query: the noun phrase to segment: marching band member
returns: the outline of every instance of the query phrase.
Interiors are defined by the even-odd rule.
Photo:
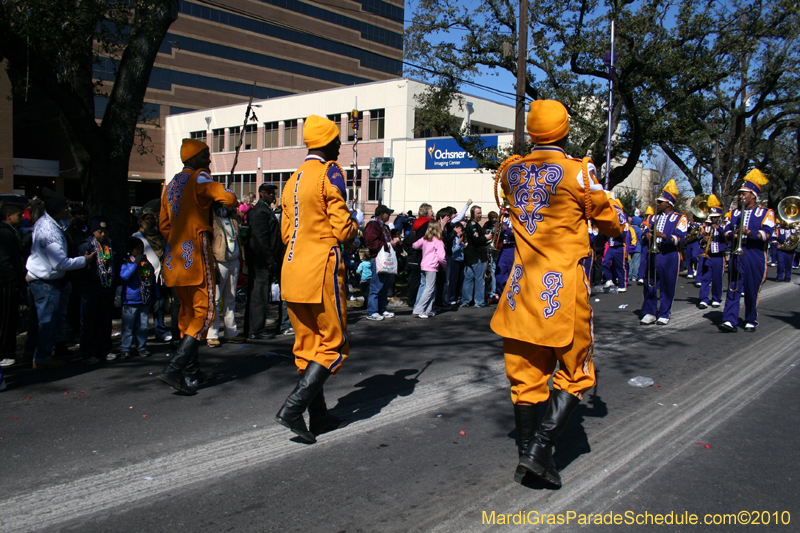
[[[595,240],[599,234],[599,230],[591,221],[587,226],[589,241],[589,256],[583,261],[585,273],[590,285],[592,284],[592,268],[596,259],[596,255],[593,247]]]
[[[644,325],[657,324],[668,325],[680,267],[680,257],[679,246],[686,233],[688,226],[687,218],[673,209],[679,192],[675,180],[670,180],[663,189],[661,195],[657,200],[657,215],[648,217],[649,222],[644,232],[650,238],[655,236],[658,249],[658,254],[647,254],[647,269],[644,287],[644,299],[641,310],[643,314],[640,323]]]
[[[569,130],[569,116],[563,104],[548,99],[531,102],[527,122],[527,130],[536,146],[527,157],[514,156],[503,163],[497,174],[507,199],[517,246],[512,271],[491,323],[493,331],[504,338],[505,361],[515,413],[519,462],[514,478],[519,483],[528,472],[558,486],[562,483],[552,457],[553,447],[585,391],[594,385],[592,311],[589,304],[590,286],[582,263],[589,255],[589,240],[586,226],[591,219],[606,235],[618,237],[625,222],[624,215],[607,197],[596,179],[594,166],[587,160],[573,159],[564,152]],[[545,418],[539,424],[538,405],[548,403]],[[548,382],[552,375],[554,391],[550,392]]]
[[[789,223],[783,222],[780,228],[777,228],[773,234],[771,241],[775,245],[777,252],[777,276],[776,281],[790,282],[792,273],[792,262],[795,251],[794,249],[788,250],[784,250],[784,244],[795,232]]]
[[[705,236],[700,242],[700,249],[704,250],[710,238],[711,243],[708,247],[708,258],[700,257],[698,280],[701,284],[699,295],[700,302],[697,306],[701,309],[709,308],[709,292],[711,296],[711,307],[716,308],[721,306],[724,265],[724,252],[728,246],[720,221],[722,214],[720,203],[716,196],[712,194],[708,198],[707,203],[709,210],[708,218],[704,227]]]
[[[699,239],[696,239],[691,242],[685,244],[687,268],[687,279],[693,279],[698,276],[699,268],[698,260],[701,253]],[[703,228],[703,224],[693,220],[689,224],[688,230],[689,234],[693,230],[701,231]]]
[[[296,386],[276,416],[276,421],[310,443],[316,442],[315,435],[337,427],[340,421],[327,412],[323,389],[325,381],[340,369],[349,352],[347,333],[346,280],[341,244],[356,239],[358,228],[346,204],[346,188],[343,171],[336,162],[340,148],[340,131],[334,122],[312,114],[305,122],[303,138],[309,150],[305,161],[286,183],[282,197],[281,236],[286,247],[281,270],[281,296],[286,302],[295,337],[293,352],[300,377]],[[309,412],[310,429],[302,417],[307,408]]]
[[[162,273],[166,286],[174,288],[180,300],[179,328],[182,335],[176,353],[158,379],[186,394],[196,394],[196,386],[204,379],[198,363],[198,347],[215,318],[214,289],[215,270],[211,250],[211,230],[209,212],[212,202],[217,201],[229,209],[236,209],[238,202],[235,194],[213,180],[208,172],[211,159],[209,148],[205,143],[194,139],[183,139],[180,154],[184,167],[163,190],[160,209],[159,228],[166,241]]]
[[[497,292],[501,293],[507,281],[514,263],[515,251],[515,240],[510,217],[506,208],[500,209],[500,239],[498,246],[500,253],[498,258],[495,277],[496,281]]]
[[[609,288],[615,285],[618,287],[618,292],[625,292],[627,289],[628,267],[628,256],[632,241],[632,232],[629,224],[626,220],[624,227],[623,232],[619,237],[608,239],[608,247],[603,259],[602,263],[605,279],[607,280],[604,287]],[[622,211],[622,205],[616,198],[613,192],[607,192],[608,199]]]
[[[737,209],[732,211],[731,220],[725,229],[726,237],[736,243],[741,224],[743,237],[742,241],[743,255],[732,254],[729,269],[729,277],[736,283],[730,283],[726,298],[723,319],[720,329],[726,332],[736,332],[739,320],[740,299],[744,294],[745,304],[745,331],[754,332],[758,325],[757,318],[758,295],[766,278],[767,254],[767,246],[775,226],[775,216],[772,210],[758,206],[757,202],[761,187],[769,181],[760,170],[754,169],[745,176],[743,185],[739,190],[739,200],[743,206],[743,210]]]
[[[643,285],[647,267],[647,255],[648,251],[645,244],[645,238],[646,240],[645,232],[649,225],[650,215],[654,214],[653,206],[648,206],[645,211],[645,217],[642,223],[642,241],[640,261],[637,276],[637,285]]]

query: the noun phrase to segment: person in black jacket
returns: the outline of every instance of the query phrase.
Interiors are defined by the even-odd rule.
[[[91,234],[80,245],[78,249],[79,254],[96,253],[87,263],[87,268],[77,271],[76,284],[80,293],[80,350],[83,361],[88,365],[94,365],[106,360],[111,352],[112,319],[116,284],[118,276],[119,264],[108,235],[110,228],[105,217],[96,217],[91,220],[90,230]]]
[[[25,269],[21,253],[20,240],[17,229],[21,224],[23,207],[15,204],[4,204],[0,210],[0,316],[4,318],[0,322],[0,366],[9,366],[15,364],[16,339],[19,315],[20,292],[24,286]],[[0,385],[3,381],[0,372]]]
[[[470,219],[465,230],[464,279],[462,293],[461,307],[467,307],[472,302],[478,307],[485,307],[485,273],[488,256],[488,241],[480,224],[482,217],[482,210],[480,206],[472,206]]]
[[[248,213],[249,225],[248,240],[246,254],[248,273],[248,318],[245,322],[246,333],[251,340],[267,340],[275,337],[277,333],[264,331],[270,297],[272,278],[277,275],[282,261],[283,247],[280,232],[280,225],[270,205],[275,202],[277,186],[270,184],[261,184],[258,189],[259,201]]]

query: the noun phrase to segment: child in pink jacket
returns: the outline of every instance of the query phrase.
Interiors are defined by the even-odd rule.
[[[430,221],[424,237],[414,242],[413,248],[422,250],[422,256],[420,267],[425,280],[425,287],[424,291],[417,301],[413,311],[414,315],[422,319],[426,319],[434,315],[433,304],[436,291],[436,274],[438,270],[446,268],[446,259],[441,226],[438,221]]]

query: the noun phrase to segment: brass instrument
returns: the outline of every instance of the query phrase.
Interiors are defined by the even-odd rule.
[[[709,194],[697,194],[691,203],[691,212],[694,220],[698,222],[703,222],[707,219],[710,212],[710,209],[708,205]]]
[[[715,229],[709,225],[708,231],[705,235],[706,242],[703,248],[703,253],[698,257],[706,258],[710,258],[709,254],[711,246],[714,237]]]
[[[658,223],[658,219],[657,206],[654,210],[655,214],[652,217],[652,223],[650,228],[650,238],[648,250],[648,262],[646,275],[647,279],[646,282],[649,288],[655,288],[657,279],[656,257],[658,253],[658,247],[656,234]]]
[[[739,210],[740,216],[739,223],[737,227],[736,244],[736,248],[730,253],[733,255],[740,256],[744,254],[743,246],[744,230],[747,228],[743,228],[744,216],[744,205],[742,200],[740,197],[737,208]]]
[[[694,221],[701,223],[705,221],[708,217],[710,210],[707,202],[710,195],[706,194],[700,194],[695,196],[691,203],[691,211]],[[687,244],[694,242],[702,238],[704,231],[702,226],[694,226],[689,232],[684,239],[684,243]]]
[[[800,231],[797,231],[784,241],[784,242],[781,248],[782,251],[791,251],[795,250],[800,242]]]
[[[734,267],[733,262],[736,256],[741,256],[744,254],[743,245],[744,229],[743,225],[744,219],[744,203],[742,197],[740,196],[738,201],[737,208],[739,212],[739,221],[736,230],[736,236],[735,238],[736,248],[731,251],[731,256],[729,268],[729,278],[728,291],[732,290],[732,287],[737,286],[734,290],[739,291],[739,283],[741,276],[741,258],[737,263],[734,275]]]
[[[501,211],[501,212],[493,228],[492,233],[492,238],[489,244],[489,249],[492,251],[499,251],[502,249],[503,235],[503,216],[508,216]]]
[[[786,198],[785,198],[778,204],[777,211],[778,216],[781,221],[788,224],[794,224],[800,221],[800,197],[796,196],[791,196]]]
[[[800,197],[796,196],[791,196],[783,199],[778,205],[777,214],[779,219],[784,223],[793,226],[800,222]],[[785,241],[781,247],[782,251],[788,251],[795,250],[800,242],[800,231],[796,231]]]

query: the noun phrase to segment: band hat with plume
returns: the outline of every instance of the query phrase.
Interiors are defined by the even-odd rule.
[[[186,138],[182,140],[182,144],[180,152],[181,160],[184,163],[204,150],[208,150],[209,148],[207,144],[196,139]]]
[[[530,136],[533,143],[538,144],[548,144],[559,140],[565,137],[569,132],[569,116],[567,110],[563,104],[554,100],[536,100],[530,103],[530,109],[527,117],[526,126],[527,131]]]
[[[312,115],[305,119],[303,127],[303,136],[304,142],[309,149],[314,149],[321,148],[327,145],[340,135],[340,130],[333,121],[316,115]]]
[[[761,188],[769,182],[768,178],[758,169],[753,169],[745,176],[743,185],[739,189],[739,191],[751,192],[756,196],[760,195]]]
[[[721,204],[718,199],[714,194],[711,194],[707,200],[707,204],[709,208],[709,216],[720,216],[724,213],[721,207]]]
[[[677,200],[679,192],[675,180],[671,179],[665,186],[662,190],[661,196],[658,199],[658,201],[665,201],[669,203],[674,206]]]
[[[654,213],[653,207],[652,206],[648,206],[645,211],[645,216],[653,215]]]

